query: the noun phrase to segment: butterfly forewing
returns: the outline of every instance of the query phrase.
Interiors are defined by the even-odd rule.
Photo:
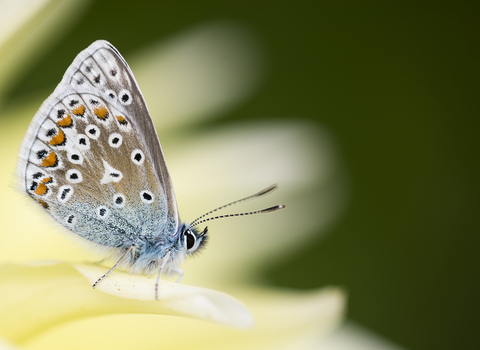
[[[75,61],[67,71],[62,82],[78,88],[86,86],[99,88],[111,101],[118,101],[117,105],[127,113],[135,127],[139,131],[137,136],[141,138],[149,153],[154,165],[158,179],[167,196],[168,210],[172,220],[178,225],[178,214],[173,187],[157,135],[142,94],[134,77],[126,61],[112,45],[105,41],[97,41],[78,55]]]
[[[44,103],[35,116],[24,139],[20,153],[19,165],[26,192],[35,199],[59,222],[81,236],[102,245],[124,247],[131,246],[140,235],[152,240],[161,235],[174,235],[178,228],[178,214],[171,182],[156,133],[145,103],[131,71],[125,61],[111,45],[102,41],[97,41],[77,56],[53,94]]]

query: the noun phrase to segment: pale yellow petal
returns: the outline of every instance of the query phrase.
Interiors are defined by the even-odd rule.
[[[330,350],[403,350],[406,349],[373,332],[353,322],[349,321],[326,338],[312,346],[311,349]]]
[[[339,289],[328,288],[323,290],[308,292],[290,292],[274,290],[246,289],[238,290],[237,296],[246,300],[255,316],[256,325],[252,329],[240,330],[202,321],[168,316],[136,315],[116,315],[82,320],[71,323],[66,323],[41,335],[27,344],[30,350],[51,349],[53,343],[58,348],[98,350],[96,349],[140,349],[144,350],[163,349],[206,349],[210,350],[221,349],[229,350],[246,349],[298,349],[300,344],[308,344],[325,337],[341,322],[343,316],[345,296]]]
[[[262,51],[249,27],[244,24],[224,20],[204,23],[185,30],[146,48],[126,57],[137,79],[157,128],[163,130],[197,120],[216,117],[242,102],[256,91],[263,77],[264,68]]]
[[[114,296],[137,300],[153,301],[153,305],[157,306],[158,313],[182,315],[224,324],[241,328],[247,328],[253,326],[253,320],[249,312],[242,303],[226,294],[216,291],[167,281],[162,279],[159,284],[158,302],[155,301],[155,286],[156,276],[134,275],[118,271],[114,271],[97,285],[95,289]],[[105,267],[88,264],[73,264],[75,268],[86,277],[92,286],[106,271]]]
[[[49,0],[18,0],[16,1],[0,0],[0,7],[2,11],[0,11],[0,49],[8,40],[11,37],[17,32],[45,6],[48,4]]]
[[[0,2],[0,85],[0,105],[2,101],[2,95],[12,81],[19,78],[23,71],[27,71],[28,66],[48,51],[62,36],[66,34],[75,22],[80,19],[82,10],[90,2],[83,0],[73,0],[69,1],[57,0],[16,0],[14,1],[4,1]]]
[[[348,200],[348,182],[335,141],[328,131],[315,124],[279,121],[271,124],[250,123],[218,128],[213,131],[199,134],[186,134],[183,142],[177,142],[167,149],[170,170],[175,186],[180,213],[183,220],[190,221],[211,209],[254,193],[274,183],[279,183],[279,189],[263,198],[223,210],[220,214],[255,210],[281,203],[287,206],[281,211],[254,216],[223,219],[203,224],[199,227],[209,226],[209,239],[207,247],[198,258],[187,260],[184,266],[186,281],[193,284],[238,279],[241,274],[251,278],[259,266],[291,253],[307,244],[314,234],[316,239],[341,216]]]
[[[139,313],[173,315],[198,318],[238,327],[251,327],[252,319],[242,304],[233,298],[218,292],[162,281],[161,287],[162,292],[160,301],[129,299],[122,298],[92,289],[90,284],[95,273],[102,273],[106,271],[98,267],[81,266],[81,270],[89,277],[89,282],[71,266],[64,263],[53,263],[49,265],[30,266],[14,265],[3,265],[0,269],[0,314],[9,316],[0,318],[0,336],[13,343],[22,343],[55,326],[81,318],[112,314]],[[130,276],[124,273],[115,273],[100,289],[108,290],[112,294],[125,296],[126,291],[130,289],[130,297],[145,299],[145,292],[140,290],[141,286],[149,289],[146,293],[153,294],[153,281],[146,281],[144,276]]]
[[[19,348],[4,340],[0,338],[0,350],[19,350]]]

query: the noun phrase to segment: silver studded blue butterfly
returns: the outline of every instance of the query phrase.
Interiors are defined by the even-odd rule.
[[[149,273],[158,271],[155,295],[158,299],[158,281],[162,271],[183,273],[178,266],[186,255],[192,254],[204,246],[207,239],[207,227],[201,233],[194,227],[204,222],[225,217],[268,212],[283,208],[281,205],[253,212],[224,215],[202,219],[215,211],[271,192],[276,186],[272,186],[256,194],[220,207],[205,214],[190,223],[182,223],[179,218],[173,186],[156,132],[145,102],[131,70],[122,55],[107,41],[96,41],[78,55],[67,70],[62,80],[53,93],[42,105],[34,117],[23,140],[17,165],[24,191],[42,206],[57,222],[94,245],[99,246],[118,258],[114,266],[92,286],[97,284],[119,265],[127,266],[133,273]]]

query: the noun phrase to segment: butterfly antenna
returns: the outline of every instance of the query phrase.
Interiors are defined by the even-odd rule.
[[[239,216],[243,216],[256,214],[272,212],[281,209],[285,208],[285,205],[282,204],[272,207],[260,210],[249,212],[239,213],[233,214],[229,214],[212,217],[198,221],[194,224],[190,226],[190,228],[194,227],[202,223],[213,220],[230,217]]]
[[[277,184],[274,184],[257,193],[239,200],[232,202],[217,208],[199,217],[190,223],[191,227],[196,226],[196,222],[213,213],[219,210],[241,203],[260,197],[265,195],[273,191],[278,188]]]

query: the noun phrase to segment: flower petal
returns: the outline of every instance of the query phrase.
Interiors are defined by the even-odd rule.
[[[66,34],[75,21],[81,19],[80,12],[88,2],[83,0],[67,1],[39,0],[17,0],[15,1],[3,1],[0,13],[0,22],[1,26],[0,35],[0,104],[4,92],[13,79],[18,79],[21,73],[27,71],[28,65],[47,51],[61,36]],[[46,36],[49,40],[43,40]]]
[[[190,221],[211,209],[256,192],[274,183],[279,183],[279,189],[268,196],[224,210],[218,214],[248,211],[269,207],[282,202],[287,207],[279,212],[239,218],[224,219],[206,223],[200,226],[208,225],[210,238],[207,247],[199,259],[188,259],[184,266],[186,282],[196,284],[217,280],[224,282],[239,278],[239,274],[253,278],[258,267],[293,252],[308,243],[314,234],[317,240],[340,216],[346,206],[348,195],[347,179],[333,139],[328,131],[315,124],[279,121],[271,124],[252,123],[231,125],[227,127],[216,128],[213,132],[204,132],[200,135],[186,134],[183,141],[174,144],[166,153],[171,155],[170,169],[175,185],[179,208],[183,218]]]
[[[158,302],[164,310],[156,313],[183,315],[225,324],[241,328],[247,328],[253,326],[253,320],[249,312],[242,303],[226,294],[212,290],[161,280],[159,284]],[[132,275],[124,272],[114,271],[97,285],[96,289],[111,295],[130,299],[151,301],[155,302],[155,286],[156,278],[142,275]],[[73,266],[93,285],[106,271],[104,267],[87,264],[74,264]]]
[[[311,292],[291,292],[266,289],[238,289],[237,294],[250,305],[255,316],[256,324],[253,329],[241,330],[222,326],[217,324],[190,319],[165,316],[161,317],[146,315],[117,315],[85,319],[70,323],[66,323],[45,333],[28,343],[29,350],[51,349],[53,343],[57,348],[87,348],[91,350],[110,348],[119,350],[137,348],[145,350],[161,349],[219,349],[234,350],[258,348],[263,350],[274,349],[298,349],[300,345],[309,344],[327,336],[342,321],[345,296],[341,290],[334,288],[325,289]]]
[[[355,323],[350,321],[335,331],[320,343],[315,344],[315,348],[312,345],[311,349],[317,349],[321,347],[322,350],[400,350],[405,349],[378,335]]]
[[[195,119],[203,119],[215,117],[243,101],[257,89],[263,75],[263,57],[260,47],[247,26],[231,21],[215,21],[196,26],[158,44],[137,52],[134,57],[127,57],[146,100],[158,130],[164,130],[170,127],[182,125]]]
[[[17,343],[25,341],[38,334],[61,323],[81,318],[109,314],[141,313],[185,316],[217,322],[236,327],[248,327],[252,325],[252,318],[243,305],[234,298],[219,292],[161,281],[161,301],[148,301],[148,294],[153,295],[154,279],[147,281],[145,276],[131,276],[125,273],[114,272],[97,287],[114,295],[107,294],[92,289],[90,284],[71,265],[64,263],[55,263],[48,265],[32,266],[4,265],[0,267],[0,314],[9,316],[0,318],[0,335],[9,341]],[[90,281],[94,279],[93,275],[103,274],[105,270],[97,266],[83,265],[75,265]],[[118,298],[117,295],[125,296],[129,291],[131,299]],[[148,288],[146,294],[141,288]]]
[[[2,10],[0,13],[0,23],[2,23],[2,29],[0,32],[0,48],[17,32],[37,13],[50,1],[48,0],[30,0],[28,1],[22,0],[16,1],[2,1]]]
[[[20,348],[15,347],[12,345],[8,343],[2,339],[0,339],[0,350],[17,350]]]

